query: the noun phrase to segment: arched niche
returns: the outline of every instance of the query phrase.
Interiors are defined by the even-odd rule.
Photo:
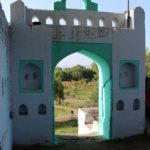
[[[47,112],[46,105],[42,104],[40,106],[39,104],[38,113],[41,115],[45,115]]]
[[[21,61],[20,64],[20,88],[22,92],[31,92],[38,91],[42,90],[43,86],[43,74],[42,76],[43,72],[42,73],[43,69],[43,66],[41,61]]]
[[[46,18],[46,25],[53,25],[53,19],[51,17],[47,17],[49,18]]]
[[[59,19],[59,25],[65,26],[66,24],[67,26],[67,22],[66,19],[62,17],[62,18]]]
[[[114,28],[118,27],[118,19],[116,18],[115,17],[112,21],[112,27]]]
[[[104,27],[105,25],[105,21],[102,17],[99,21],[99,27]]]
[[[75,18],[74,18],[73,22],[74,26],[79,26],[80,24],[80,23],[79,19]]]
[[[92,19],[88,18],[86,24],[88,27],[92,27],[93,25]]]
[[[139,99],[135,99],[133,102],[133,110],[135,111],[140,110],[140,100]]]
[[[124,62],[121,64],[120,71],[120,88],[136,88],[138,85],[138,70],[137,72],[138,68],[137,70],[138,64],[137,65],[136,61],[133,61],[129,62],[131,61],[127,62],[128,61]]]
[[[23,105],[20,105],[19,110],[19,115],[27,116],[28,114],[28,109],[26,105],[25,104],[21,104]]]
[[[119,100],[117,103],[116,108],[117,111],[121,111],[124,110],[124,104],[123,100]]]

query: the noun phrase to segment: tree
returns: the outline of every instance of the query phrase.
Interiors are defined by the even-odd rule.
[[[77,65],[72,68],[71,69],[72,79],[76,81],[77,81],[83,78],[83,70],[86,68],[80,65]]]
[[[64,88],[62,84],[61,80],[57,79],[54,79],[54,96],[56,101],[58,101],[59,105],[63,99],[64,101]]]
[[[91,65],[92,70],[95,72],[94,79],[97,80],[98,80],[99,76],[99,72],[97,64],[96,64],[94,61]]]
[[[54,97],[57,102],[58,100],[59,105],[63,99],[64,101],[64,88],[62,82],[61,76],[58,74],[61,73],[57,70],[54,74]]]

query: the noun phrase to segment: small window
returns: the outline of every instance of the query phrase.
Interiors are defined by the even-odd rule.
[[[120,99],[117,103],[117,111],[121,111],[124,110],[124,102],[121,100]]]
[[[133,103],[133,110],[135,111],[140,109],[140,103],[139,99],[135,99]]]
[[[43,104],[42,103],[39,107],[38,113],[41,115],[45,115],[47,113],[46,106]]]
[[[93,24],[92,25],[92,20],[91,19],[87,19],[87,26],[92,26]]]
[[[23,115],[24,116],[28,115],[28,110],[26,105],[22,104],[19,108],[19,115]]]
[[[46,19],[46,25],[52,25],[53,23],[53,19],[49,17]]]
[[[79,26],[80,24],[79,20],[76,18],[74,20],[74,26]]]
[[[66,20],[64,18],[60,18],[59,23],[59,25],[67,25]]]

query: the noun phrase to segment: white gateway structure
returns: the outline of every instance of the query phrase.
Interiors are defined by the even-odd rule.
[[[89,57],[98,64],[99,71],[99,123],[99,135],[106,139],[121,138],[143,133],[145,128],[145,65],[144,61],[145,51],[145,25],[144,23],[145,17],[143,9],[139,7],[127,13],[118,13],[98,12],[96,3],[91,2],[91,0],[83,0],[86,8],[82,10],[66,9],[66,0],[58,1],[54,3],[54,10],[39,10],[27,8],[21,0],[18,0],[11,5],[11,24],[7,23],[2,7],[0,7],[0,66],[1,70],[0,75],[0,81],[1,85],[0,92],[0,149],[7,150],[11,150],[12,144],[26,145],[30,145],[38,143],[43,144],[54,144],[55,135],[54,130],[54,91],[53,76],[55,67],[57,63],[67,56],[73,53],[78,52]]]

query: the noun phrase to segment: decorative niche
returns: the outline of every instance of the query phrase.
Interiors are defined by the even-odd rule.
[[[120,88],[129,89],[133,88],[137,88],[138,86],[138,61],[121,61],[120,70],[120,74],[119,78],[120,82]]]
[[[22,60],[20,61],[19,72],[19,86],[21,91],[24,92],[32,92],[39,91],[43,90],[43,62],[39,60],[33,61],[35,60],[29,60],[31,61],[26,60]]]

